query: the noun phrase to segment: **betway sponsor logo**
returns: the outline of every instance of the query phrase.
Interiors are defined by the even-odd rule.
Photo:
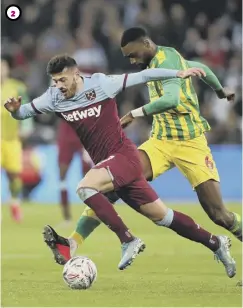
[[[98,105],[100,106],[90,108],[88,109],[78,111],[76,110],[66,114],[62,113],[61,113],[63,117],[66,121],[71,121],[69,122],[77,121],[88,118],[89,117],[96,117],[96,118],[100,116],[101,110],[102,105]]]

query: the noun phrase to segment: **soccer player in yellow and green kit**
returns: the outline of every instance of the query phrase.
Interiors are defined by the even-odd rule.
[[[22,150],[21,137],[29,135],[33,127],[32,119],[28,119],[26,123],[21,123],[21,131],[19,128],[20,124],[11,117],[8,112],[3,106],[3,104],[8,97],[15,97],[21,96],[24,103],[28,102],[26,87],[21,81],[10,77],[11,57],[5,56],[1,56],[1,98],[2,102],[1,115],[1,166],[6,172],[9,182],[9,186],[11,197],[9,203],[12,216],[15,221],[20,222],[22,219],[22,215],[20,205],[20,199],[19,199],[22,188],[22,182],[20,176],[22,169]]]
[[[130,123],[137,117],[153,115],[153,122],[151,135],[150,139],[139,147],[141,159],[145,175],[148,180],[154,179],[168,170],[176,166],[180,171],[188,180],[197,193],[200,204],[212,221],[228,230],[242,241],[242,218],[237,214],[229,211],[224,205],[220,191],[219,176],[218,172],[205,136],[205,132],[209,131],[210,127],[208,123],[200,114],[200,110],[197,95],[193,86],[191,78],[183,80],[175,79],[148,83],[150,102],[142,107],[132,111],[122,118],[122,123],[124,127]],[[210,85],[220,99],[225,98],[229,101],[234,100],[234,92],[222,87],[218,79],[214,74],[207,66],[197,62],[185,60],[178,51],[171,47],[157,46],[148,36],[145,30],[141,28],[136,27],[128,29],[124,32],[121,40],[121,47],[124,56],[129,58],[132,64],[136,64],[141,68],[151,68],[184,69],[192,67],[190,66],[201,68],[206,72],[206,77],[202,79],[209,85]]]
[[[134,110],[123,117],[121,121],[124,127],[130,123],[137,117],[153,115],[153,122],[151,138],[139,147],[140,160],[143,167],[143,172],[147,180],[153,180],[170,169],[176,166],[188,180],[198,196],[199,202],[212,221],[228,230],[240,240],[242,240],[242,221],[239,215],[228,210],[225,206],[221,197],[218,172],[204,134],[210,127],[208,123],[200,114],[198,98],[190,78],[184,80],[176,78],[147,83],[151,102],[142,107]],[[227,98],[229,102],[234,99],[234,93],[227,89],[223,88],[218,79],[208,67],[200,63],[186,60],[173,48],[156,45],[148,36],[144,29],[135,27],[127,30],[122,34],[121,47],[123,55],[129,58],[131,63],[138,65],[141,69],[152,68],[162,68],[183,70],[190,67],[199,67],[205,71],[207,76],[202,79],[215,91],[219,98]],[[93,231],[101,223],[91,209],[86,208],[70,238],[80,245]]]

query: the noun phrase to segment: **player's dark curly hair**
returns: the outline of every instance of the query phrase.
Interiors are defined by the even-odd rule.
[[[123,47],[127,45],[128,43],[133,42],[137,40],[148,36],[148,34],[146,30],[140,27],[133,27],[124,31],[121,40],[121,47]]]
[[[47,74],[49,75],[56,74],[62,72],[64,68],[71,68],[77,66],[75,59],[65,54],[63,55],[57,55],[50,59],[47,66]]]

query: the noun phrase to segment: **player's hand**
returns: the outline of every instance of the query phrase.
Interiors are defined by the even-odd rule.
[[[122,128],[126,128],[129,124],[131,124],[134,119],[134,118],[131,113],[130,111],[129,113],[128,113],[120,119],[120,121]]]
[[[12,113],[12,112],[16,112],[20,107],[21,105],[21,101],[22,99],[20,95],[17,99],[12,97],[13,98],[9,98],[5,104],[4,105],[4,106],[8,111]]]
[[[206,77],[206,74],[204,70],[200,68],[188,68],[190,69],[179,71],[178,70],[177,77],[185,79],[186,78],[194,76],[199,77]]]
[[[216,91],[217,96],[221,99],[225,98],[229,101],[227,102],[233,103],[235,98],[235,93],[232,89],[225,87],[220,90]]]

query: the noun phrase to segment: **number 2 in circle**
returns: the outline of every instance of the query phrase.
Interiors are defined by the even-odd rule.
[[[11,20],[18,20],[21,16],[21,8],[19,6],[15,5],[9,5],[5,10],[5,14],[8,19]]]

